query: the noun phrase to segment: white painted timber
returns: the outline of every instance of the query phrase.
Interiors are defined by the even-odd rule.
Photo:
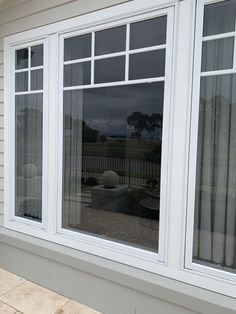
[[[31,14],[26,17],[24,16],[18,19],[10,21],[3,25],[0,29],[0,37],[16,33],[22,31],[27,30],[49,24],[63,20],[73,17],[81,15],[108,7],[116,5],[128,1],[126,0],[107,0],[93,1],[81,0],[67,3],[67,4],[48,9],[44,11],[37,11],[37,9]],[[33,1],[34,7],[38,1],[37,1]]]

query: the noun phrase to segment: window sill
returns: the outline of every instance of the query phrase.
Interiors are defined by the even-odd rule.
[[[57,244],[29,236],[13,231],[4,228],[0,228],[0,245],[6,245],[14,249],[20,249],[27,253],[49,260],[53,262],[62,264],[66,266],[89,274],[128,288],[133,289],[159,299],[202,313],[234,313],[236,306],[236,299],[192,285],[184,282],[148,272],[90,254],[76,250]],[[9,267],[6,258],[0,258],[0,266]],[[186,272],[181,270],[183,277]],[[176,274],[181,271],[176,270]],[[197,279],[194,284],[197,285]]]

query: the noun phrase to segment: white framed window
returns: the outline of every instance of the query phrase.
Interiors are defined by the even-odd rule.
[[[229,68],[232,55],[224,62],[224,55],[230,52],[229,46],[219,46],[220,55],[210,59],[211,63],[201,72],[201,49],[204,41],[206,55],[212,51],[211,43],[215,40],[231,42],[236,30],[202,36],[204,7],[209,2],[199,1],[197,5],[197,26],[195,35],[195,2],[183,1],[177,3],[149,0],[148,4],[135,0],[124,4],[36,29],[6,37],[4,47],[5,76],[4,80],[5,104],[5,140],[4,227],[137,268],[235,297],[233,287],[235,287],[234,274],[200,259],[192,259],[197,145],[200,79],[212,78],[234,73],[235,57],[233,53],[233,68]],[[35,160],[24,158],[24,164],[15,166],[17,149],[15,131],[15,97],[30,96],[29,105],[30,109],[34,102],[31,95],[43,94],[43,125],[39,129],[44,135],[42,140],[41,162],[35,171]],[[41,208],[31,204],[23,212],[17,209],[15,193],[17,168],[26,175],[25,182],[33,178],[42,166],[42,175],[36,197],[40,200]],[[43,64],[35,66],[28,62],[24,69],[15,69],[16,52],[26,49],[28,53],[39,45],[43,45]],[[34,71],[43,70],[43,87],[34,87]],[[33,131],[29,124],[24,126],[31,135],[39,127],[37,116],[33,116]],[[192,66],[194,62],[193,107],[191,124],[189,117],[190,113],[192,84]],[[28,84],[21,78],[15,92],[15,75],[28,76]],[[30,189],[24,188],[22,198],[31,194],[33,184]],[[105,171],[115,171],[106,183]],[[188,212],[187,221],[187,234],[185,225],[186,207]],[[187,185],[189,155],[190,150],[190,169]],[[191,125],[190,149],[188,145],[190,129]],[[194,58],[193,53],[194,39],[196,40]],[[186,206],[188,188],[188,205]]]
[[[10,178],[12,183],[16,175],[23,177],[22,181],[16,180],[16,201],[9,200],[5,205],[11,209],[12,214],[5,215],[5,225],[10,228],[88,252],[119,261],[141,268],[155,269],[157,264],[165,262],[165,256],[168,174],[169,130],[173,33],[174,21],[174,9],[172,7],[129,16],[124,13],[123,19],[112,19],[108,24],[91,21],[91,25],[85,27],[72,23],[69,29],[62,27],[54,34],[46,33],[47,39],[34,40],[24,43],[25,38],[18,44],[11,43],[7,48],[11,56],[15,58],[20,68],[12,69],[8,89],[8,95],[12,95],[14,76],[16,76],[16,98],[20,106],[36,107],[40,107],[40,115],[26,117],[27,123],[22,128],[24,133],[16,132],[16,138],[12,135],[8,148]],[[34,65],[32,54],[35,49],[43,51],[39,64]],[[26,157],[12,156],[12,150],[20,151],[23,145]],[[14,116],[14,103],[12,99],[8,99],[10,107],[7,117]],[[7,121],[8,127],[19,120]],[[13,189],[10,183],[8,190],[9,196]],[[35,128],[39,138],[32,136]],[[23,143],[17,139],[21,136]],[[45,36],[39,32],[38,36]],[[24,76],[23,80],[17,76]]]
[[[168,9],[149,14],[131,18],[87,31],[68,33],[60,35],[61,68],[60,73],[60,121],[64,123],[60,125],[61,152],[59,166],[62,170],[59,181],[59,206],[62,210],[58,217],[58,232],[72,238],[93,242],[100,246],[107,246],[124,253],[137,254],[146,258],[164,261],[166,205],[168,144],[170,102],[171,56],[173,21],[172,11]],[[113,188],[102,186],[106,176],[114,176],[117,185]]]
[[[33,228],[47,229],[47,162],[46,153],[48,148],[46,135],[48,131],[47,88],[47,39],[33,41],[26,43],[13,45],[9,51],[10,64],[11,94],[9,94],[9,101],[12,105],[8,108],[11,118],[8,122],[10,142],[8,148],[10,152],[9,159],[9,163],[11,163],[11,170],[8,178],[11,185],[11,196],[9,199],[10,204],[6,216],[9,222],[13,222],[21,227],[28,224],[28,228]]]
[[[236,257],[236,222],[235,217],[236,213],[235,150],[235,107],[236,97],[235,92],[236,54],[235,44],[236,28],[236,6],[235,1],[199,1],[198,10],[198,22],[196,36],[195,66],[191,131],[189,187],[189,214],[188,218],[186,267],[205,273],[231,280],[235,280]]]

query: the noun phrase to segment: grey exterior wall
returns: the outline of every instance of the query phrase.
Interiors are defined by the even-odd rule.
[[[133,268],[88,254],[11,231],[3,228],[4,182],[4,107],[3,96],[4,92],[3,53],[3,37],[11,34],[41,26],[118,4],[129,0],[6,0],[0,6],[0,267],[4,268],[66,296],[93,307],[107,314],[150,314],[161,313],[190,314],[199,313],[230,314],[235,313],[236,304],[235,300],[192,286],[137,269]]]

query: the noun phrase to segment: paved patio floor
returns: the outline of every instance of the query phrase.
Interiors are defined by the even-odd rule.
[[[26,280],[8,272],[4,270],[0,269],[0,313],[3,314],[101,314],[101,313],[89,308],[88,307],[73,301],[63,296],[57,294]]]

